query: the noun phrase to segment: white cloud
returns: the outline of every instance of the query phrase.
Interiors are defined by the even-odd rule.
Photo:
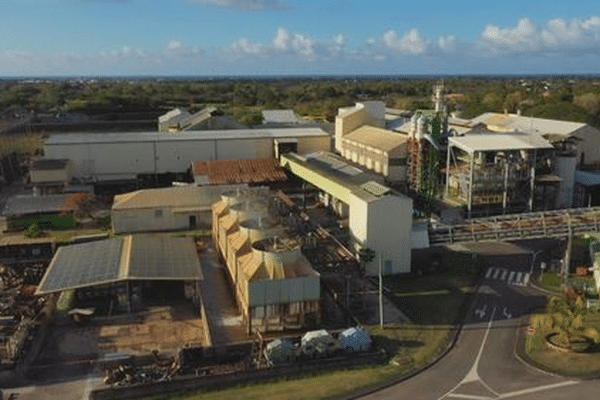
[[[288,7],[280,0],[190,0],[195,3],[218,7],[234,9],[244,11],[259,11],[282,10]]]
[[[495,25],[487,25],[480,34],[480,45],[492,52],[529,52],[533,51],[542,53],[566,50],[577,50],[590,49],[600,45],[600,17],[593,16],[585,20],[576,19],[569,21],[560,18],[549,20],[544,27],[539,27],[527,18],[521,18],[514,27],[502,28]]]
[[[452,34],[436,37],[428,36],[416,29],[408,29],[402,34],[391,28],[374,37],[358,38],[358,44],[351,44],[346,33],[339,33],[323,38],[316,37],[309,32],[298,32],[279,27],[270,39],[261,41],[248,37],[237,38],[226,46],[205,48],[198,45],[190,45],[177,38],[171,38],[159,48],[151,51],[128,45],[123,45],[92,55],[82,53],[52,54],[14,50],[0,51],[0,75],[46,74],[179,74],[225,73],[229,74],[292,73],[467,73],[588,73],[596,71],[600,61],[600,17],[593,16],[582,20],[552,19],[539,26],[526,18],[517,21],[514,26],[505,27],[491,24],[486,25],[475,42],[467,43]]]
[[[418,30],[414,29],[410,29],[403,37],[399,37],[397,31],[391,30],[384,32],[383,37],[383,41],[384,45],[398,51],[400,54],[422,54],[428,49],[428,41],[422,37]]]

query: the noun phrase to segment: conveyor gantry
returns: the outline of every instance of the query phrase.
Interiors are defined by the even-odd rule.
[[[471,219],[456,225],[436,225],[429,228],[430,246],[450,244],[460,242],[485,241],[499,241],[559,237],[566,237],[573,235],[600,231],[600,207],[590,207],[517,214]]]

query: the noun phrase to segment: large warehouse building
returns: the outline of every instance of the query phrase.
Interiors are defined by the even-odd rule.
[[[186,173],[192,161],[200,160],[245,159],[256,159],[277,158],[280,154],[291,151],[302,154],[320,150],[329,151],[331,144],[330,134],[318,128],[288,128],[284,129],[250,129],[203,131],[190,131],[174,133],[155,132],[103,133],[89,133],[52,135],[44,144],[45,157],[51,159],[70,159],[73,164],[73,176],[82,180],[97,181],[118,181],[135,179],[142,175],[151,175],[171,173],[178,174]]]

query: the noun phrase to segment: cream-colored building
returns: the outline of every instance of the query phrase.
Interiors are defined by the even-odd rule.
[[[358,164],[385,177],[387,181],[396,183],[406,181],[408,155],[407,150],[407,135],[401,134],[385,128],[386,124],[386,110],[384,102],[372,101],[371,102],[357,103],[355,107],[345,108],[340,109],[336,117],[335,138],[335,150],[346,159]]]
[[[362,248],[369,248],[375,251],[376,260],[366,265],[366,275],[378,275],[378,261],[381,256],[384,274],[390,274],[410,272],[411,262],[412,200],[373,180],[371,175],[351,166],[340,157],[330,153],[321,153],[304,156],[290,153],[282,156],[280,160],[282,165],[296,175],[324,192],[329,200],[339,214],[348,216],[348,223],[353,249],[357,251]]]
[[[68,159],[41,159],[33,161],[29,171],[29,175],[30,181],[39,194],[52,194],[61,193],[69,184],[73,175],[73,167],[72,162]]]
[[[164,231],[206,228],[211,226],[211,206],[220,199],[221,194],[228,191],[246,188],[246,185],[228,185],[202,186],[189,185],[164,188],[140,190],[115,196],[112,208],[111,220],[114,233],[154,231]]]

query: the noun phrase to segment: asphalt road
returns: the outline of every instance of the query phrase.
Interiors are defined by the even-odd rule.
[[[511,255],[507,246],[506,254],[485,257],[489,267],[484,272],[479,290],[474,298],[465,320],[464,327],[454,348],[440,361],[424,372],[406,381],[364,397],[370,400],[395,399],[425,400],[460,399],[466,400],[511,399],[596,399],[600,397],[600,381],[585,381],[557,376],[535,369],[519,359],[515,353],[518,330],[524,329],[521,317],[528,314],[532,308],[544,304],[544,295],[528,286],[528,275],[531,271],[532,253],[519,251]]]

